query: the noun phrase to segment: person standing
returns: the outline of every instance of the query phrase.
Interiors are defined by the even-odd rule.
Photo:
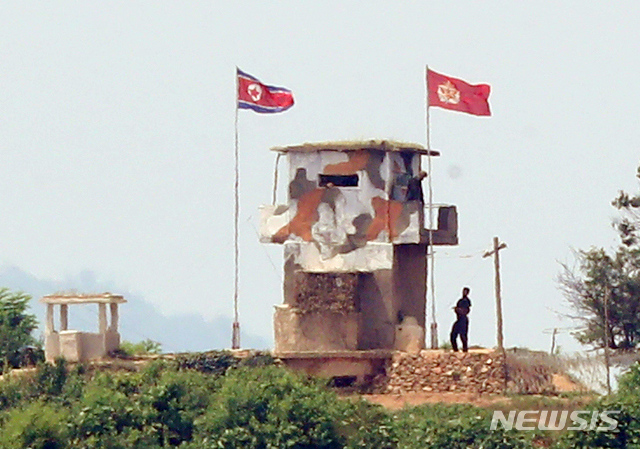
[[[462,348],[463,352],[468,352],[468,331],[469,321],[468,316],[470,312],[471,302],[468,296],[470,292],[469,287],[464,287],[462,291],[462,297],[458,300],[454,309],[456,316],[456,320],[453,325],[450,336],[450,340],[453,351],[458,351],[457,338],[459,336],[462,342]]]
[[[417,177],[413,177],[409,180],[407,194],[407,201],[418,201],[424,204],[424,198],[422,186],[421,181],[427,177],[427,173],[421,170]]]

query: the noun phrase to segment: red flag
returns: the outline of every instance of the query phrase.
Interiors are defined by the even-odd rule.
[[[273,113],[282,112],[290,108],[294,103],[292,92],[288,89],[282,87],[270,86],[264,84],[256,78],[237,68],[238,86],[238,107],[242,109],[250,109],[260,113]]]
[[[472,85],[459,79],[440,74],[431,70],[427,70],[427,79],[429,106],[434,106],[481,116],[490,116],[491,114],[488,99],[490,92],[490,86],[486,84]]]

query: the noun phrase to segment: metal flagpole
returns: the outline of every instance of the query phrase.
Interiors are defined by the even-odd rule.
[[[433,199],[432,176],[431,143],[430,145],[430,123],[429,102],[428,65],[426,65],[425,75],[426,95],[426,142],[428,166],[428,216],[429,220],[428,245],[428,251],[430,264],[427,263],[429,279],[429,288],[431,292],[431,314],[430,337],[431,349],[438,349],[438,335],[436,315],[435,294],[435,282],[434,271],[435,267],[434,260],[434,250],[432,237],[433,229]]]
[[[278,177],[278,173],[279,161],[282,154],[282,153],[278,152],[276,159],[274,173],[274,183],[273,190],[272,205],[276,204],[277,195]]]
[[[234,153],[235,161],[234,206],[234,295],[233,300],[234,304],[234,319],[232,327],[232,349],[240,349],[240,328],[238,308],[238,295],[239,273],[239,243],[238,239],[239,209],[239,177],[238,124],[238,96],[239,92],[238,69],[236,66],[236,88],[235,127],[235,149]]]

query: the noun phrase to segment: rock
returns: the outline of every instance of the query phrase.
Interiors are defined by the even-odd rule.
[[[397,394],[414,391],[431,392],[445,392],[450,391],[476,393],[502,393],[504,389],[504,379],[503,360],[500,354],[492,353],[465,353],[438,352],[424,350],[415,355],[399,352],[394,353],[392,360],[387,369],[386,375],[375,379],[377,391],[392,391]]]

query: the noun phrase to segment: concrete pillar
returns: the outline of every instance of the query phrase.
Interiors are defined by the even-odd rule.
[[[45,334],[50,334],[54,332],[55,332],[54,319],[54,305],[52,304],[47,304],[46,322],[45,327]]]
[[[62,304],[60,310],[60,317],[61,329],[62,331],[67,330],[68,330],[68,305],[66,304]]]
[[[118,322],[119,318],[118,313],[118,304],[116,303],[111,303],[110,306],[111,320],[110,327],[111,331],[116,332],[118,331]]]
[[[107,319],[106,308],[106,304],[102,303],[99,303],[99,333],[102,334],[106,333],[107,327]]]

